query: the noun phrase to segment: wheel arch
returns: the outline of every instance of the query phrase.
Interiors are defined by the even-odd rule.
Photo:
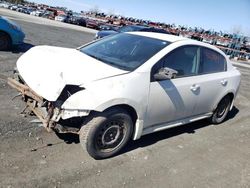
[[[11,45],[13,42],[12,38],[10,34],[3,30],[0,30],[0,33],[3,33],[7,35],[11,41]]]
[[[234,103],[235,96],[233,92],[230,92],[225,96],[229,95],[231,102],[230,110],[232,110]]]
[[[118,105],[114,105],[110,107],[109,107],[103,111],[109,110],[115,108],[120,108],[126,110],[131,117],[133,122],[133,134],[132,138],[133,140],[137,140],[142,136],[143,128],[143,119],[140,115],[136,110],[135,108],[130,105],[126,104],[116,104]]]
[[[138,120],[138,115],[134,107],[131,106],[127,104],[118,104],[113,106],[112,106],[105,109],[104,111],[106,111],[116,108],[120,108],[126,110],[132,119],[132,120],[135,125],[137,118]]]
[[[220,102],[224,97],[229,96],[231,101],[230,111],[232,109],[233,105],[233,103],[235,96],[234,92],[231,91],[221,97],[220,100],[219,99],[213,109],[213,112],[215,110]]]

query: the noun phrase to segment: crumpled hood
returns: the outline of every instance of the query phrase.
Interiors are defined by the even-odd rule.
[[[34,47],[20,57],[17,62],[17,68],[20,74],[29,87],[37,93],[37,94],[50,101],[56,101],[66,84],[67,85],[81,85],[93,81],[117,75],[123,74],[127,72],[108,65],[97,60],[75,49],[64,48],[60,47],[44,46],[38,46]]]

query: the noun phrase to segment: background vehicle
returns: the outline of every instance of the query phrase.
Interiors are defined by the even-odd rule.
[[[240,49],[240,50],[245,51],[249,53],[250,53],[250,41],[246,41],[242,46]]]
[[[8,8],[11,10],[16,10],[18,7],[19,6],[13,5]]]
[[[26,7],[19,5],[17,9],[15,10],[18,12],[23,12],[23,9]]]
[[[168,32],[163,29],[156,28],[152,27],[137,25],[127,25],[129,26],[125,26],[120,28],[116,30],[104,30],[100,31],[96,34],[95,39],[102,38],[109,35],[114,34],[125,32],[138,31],[151,32],[162,33],[169,34]]]
[[[5,8],[7,8],[11,5],[5,2],[0,2],[0,7]]]
[[[21,29],[22,28],[15,23],[4,17],[0,16],[0,50],[7,50],[11,48],[11,46],[16,45],[23,43],[23,42],[25,35]]]
[[[99,30],[99,25],[100,25],[98,21],[91,19],[87,19],[86,22],[86,27],[94,29]]]
[[[37,16],[37,17],[41,17],[44,13],[44,11],[40,10],[35,10],[31,12],[30,11],[30,15]]]
[[[54,17],[54,13],[50,11],[44,11],[44,12],[41,16],[41,17],[49,19],[52,19]]]
[[[65,22],[67,18],[67,16],[65,15],[59,15],[55,17],[55,21]]]
[[[86,27],[86,19],[81,17],[74,16],[70,16],[66,21],[68,23],[82,26]]]
[[[111,30],[115,31],[119,28],[117,27],[112,26],[114,25],[106,24],[102,24],[104,25],[100,25],[99,28],[101,30]]]
[[[29,107],[40,118],[47,130],[52,130],[62,133],[69,132],[79,134],[81,145],[94,159],[102,159],[116,155],[127,143],[131,139],[137,140],[143,135],[196,121],[202,119],[209,118],[212,123],[217,124],[223,122],[232,106],[239,88],[240,80],[240,72],[234,68],[229,60],[222,51],[208,44],[180,37],[165,34],[149,32],[131,32],[129,33],[120,33],[97,41],[77,49],[70,49],[57,47],[43,46],[34,47],[23,55],[17,62],[17,66],[22,82],[18,82],[12,79],[8,79],[10,85],[23,93],[25,101]],[[47,115],[40,109],[46,107]],[[32,71],[37,69],[41,71]],[[44,71],[47,71],[45,76]]]
[[[34,11],[34,8],[28,7],[26,7],[23,11],[23,13],[28,14],[29,14]]]
[[[76,19],[76,25],[78,25],[86,27],[86,19],[81,17],[77,18]]]

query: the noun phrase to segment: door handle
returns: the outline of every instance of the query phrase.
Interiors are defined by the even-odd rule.
[[[226,86],[228,82],[226,79],[223,79],[223,81],[222,79],[220,83],[224,86]]]
[[[191,91],[196,91],[201,87],[199,85],[195,84],[190,87]]]

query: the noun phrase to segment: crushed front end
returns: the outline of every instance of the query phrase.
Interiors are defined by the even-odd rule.
[[[7,78],[7,84],[21,93],[17,96],[21,96],[23,100],[26,104],[25,110],[29,110],[29,114],[36,115],[48,132],[55,131],[61,133],[73,133],[78,134],[82,122],[82,118],[78,118],[81,116],[87,116],[90,112],[84,112],[85,114],[78,112],[70,112],[60,108],[61,106],[70,94],[68,90],[71,89],[73,93],[78,91],[74,86],[73,90],[70,86],[66,86],[64,90],[61,94],[57,101],[53,102],[47,100],[40,96],[27,85],[23,80],[21,76],[17,73],[15,73],[15,78]]]

